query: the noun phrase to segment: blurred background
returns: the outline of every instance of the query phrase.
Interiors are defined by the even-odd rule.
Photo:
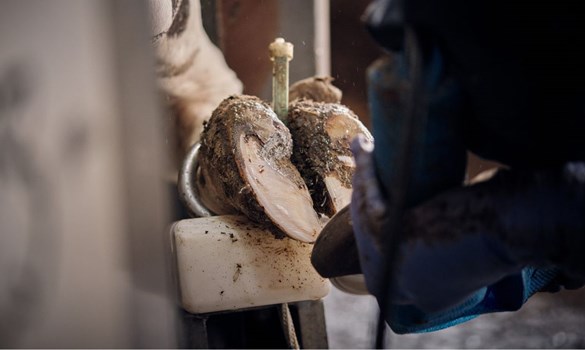
[[[179,321],[176,293],[172,278],[169,225],[180,216],[168,169],[173,167],[169,144],[174,142],[166,117],[165,98],[158,88],[148,6],[143,1],[24,0],[3,0],[0,4],[0,277],[0,347],[146,347],[171,348],[178,345]],[[244,92],[270,101],[271,67],[266,45],[280,35],[295,45],[295,56],[291,64],[291,82],[317,74],[331,75],[343,94],[343,101],[369,126],[366,92],[365,69],[382,53],[365,31],[360,18],[369,0],[201,0],[202,23],[211,41],[223,52],[226,62],[243,84]],[[536,296],[518,312],[483,316],[454,328],[422,335],[390,335],[392,346],[400,348],[585,348],[585,294],[584,290]],[[371,348],[376,307],[374,297],[349,295],[334,289],[324,302],[330,348]],[[469,155],[468,176],[498,165]]]

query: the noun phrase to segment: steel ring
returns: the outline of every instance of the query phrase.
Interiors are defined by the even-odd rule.
[[[192,147],[187,154],[184,160],[179,174],[178,185],[180,199],[184,203],[191,214],[196,217],[207,217],[212,216],[215,214],[207,208],[199,199],[197,192],[196,192],[193,180],[197,173],[199,165],[198,158],[200,143],[196,142]]]

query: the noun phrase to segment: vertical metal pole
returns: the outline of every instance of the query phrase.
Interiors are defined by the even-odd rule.
[[[305,301],[297,302],[291,305],[295,310],[298,321],[298,331],[300,339],[300,344],[303,349],[327,349],[329,348],[327,335],[323,301],[321,300],[309,300]]]
[[[276,38],[269,46],[270,59],[273,61],[273,82],[272,89],[273,109],[281,121],[285,122],[288,112],[289,76],[289,62],[293,57],[293,45],[287,42],[282,38]],[[288,304],[286,303],[280,305],[279,312],[284,333],[290,348],[295,349],[299,348],[298,341]]]
[[[330,0],[314,0],[314,15],[315,41],[314,45],[315,49],[315,73],[320,76],[331,75],[330,38]]]
[[[277,38],[269,46],[270,57],[273,62],[273,83],[272,90],[273,108],[280,120],[285,121],[288,113],[288,101],[289,79],[289,62],[293,57],[293,45],[282,38]]]

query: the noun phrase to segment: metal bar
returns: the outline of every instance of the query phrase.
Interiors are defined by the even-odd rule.
[[[315,59],[315,74],[319,76],[326,76],[331,75],[331,53],[330,46],[331,48],[330,31],[330,0],[314,0],[314,25],[315,31],[314,35],[315,41],[314,45]]]
[[[206,349],[210,348],[209,343],[207,325],[208,316],[203,317],[191,314],[181,309],[182,317],[182,326],[180,330],[179,348],[202,349]]]
[[[198,156],[200,145],[199,141],[192,146],[192,147],[186,155],[179,173],[178,187],[180,200],[186,205],[191,215],[195,217],[209,217],[215,214],[207,208],[199,199],[199,197],[196,191],[196,187],[193,182],[198,170]]]
[[[324,312],[324,308],[322,300],[316,300],[314,301],[304,301],[291,304],[295,311],[298,321],[298,332],[300,335],[300,339],[301,347],[305,349],[326,349],[329,347],[326,329],[326,324]]]
[[[288,113],[289,69],[289,62],[293,57],[293,45],[287,42],[282,38],[276,38],[269,46],[270,57],[273,62],[273,83],[272,92],[273,108],[280,120],[285,121]]]

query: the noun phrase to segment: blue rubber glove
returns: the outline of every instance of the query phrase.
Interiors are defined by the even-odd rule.
[[[444,328],[463,322],[483,313],[517,310],[535,293],[541,290],[556,291],[562,286],[572,288],[582,286],[585,281],[585,163],[570,163],[561,168],[536,172],[506,171],[487,182],[469,187],[459,187],[442,193],[408,211],[404,220],[404,240],[399,249],[398,269],[393,273],[394,287],[388,323],[395,333],[427,332]],[[384,231],[384,221],[387,203],[377,177],[372,145],[358,137],[351,146],[356,160],[351,207],[352,220],[362,267],[368,288],[377,298],[381,297],[380,274],[382,261],[381,246],[384,236],[393,233]]]

